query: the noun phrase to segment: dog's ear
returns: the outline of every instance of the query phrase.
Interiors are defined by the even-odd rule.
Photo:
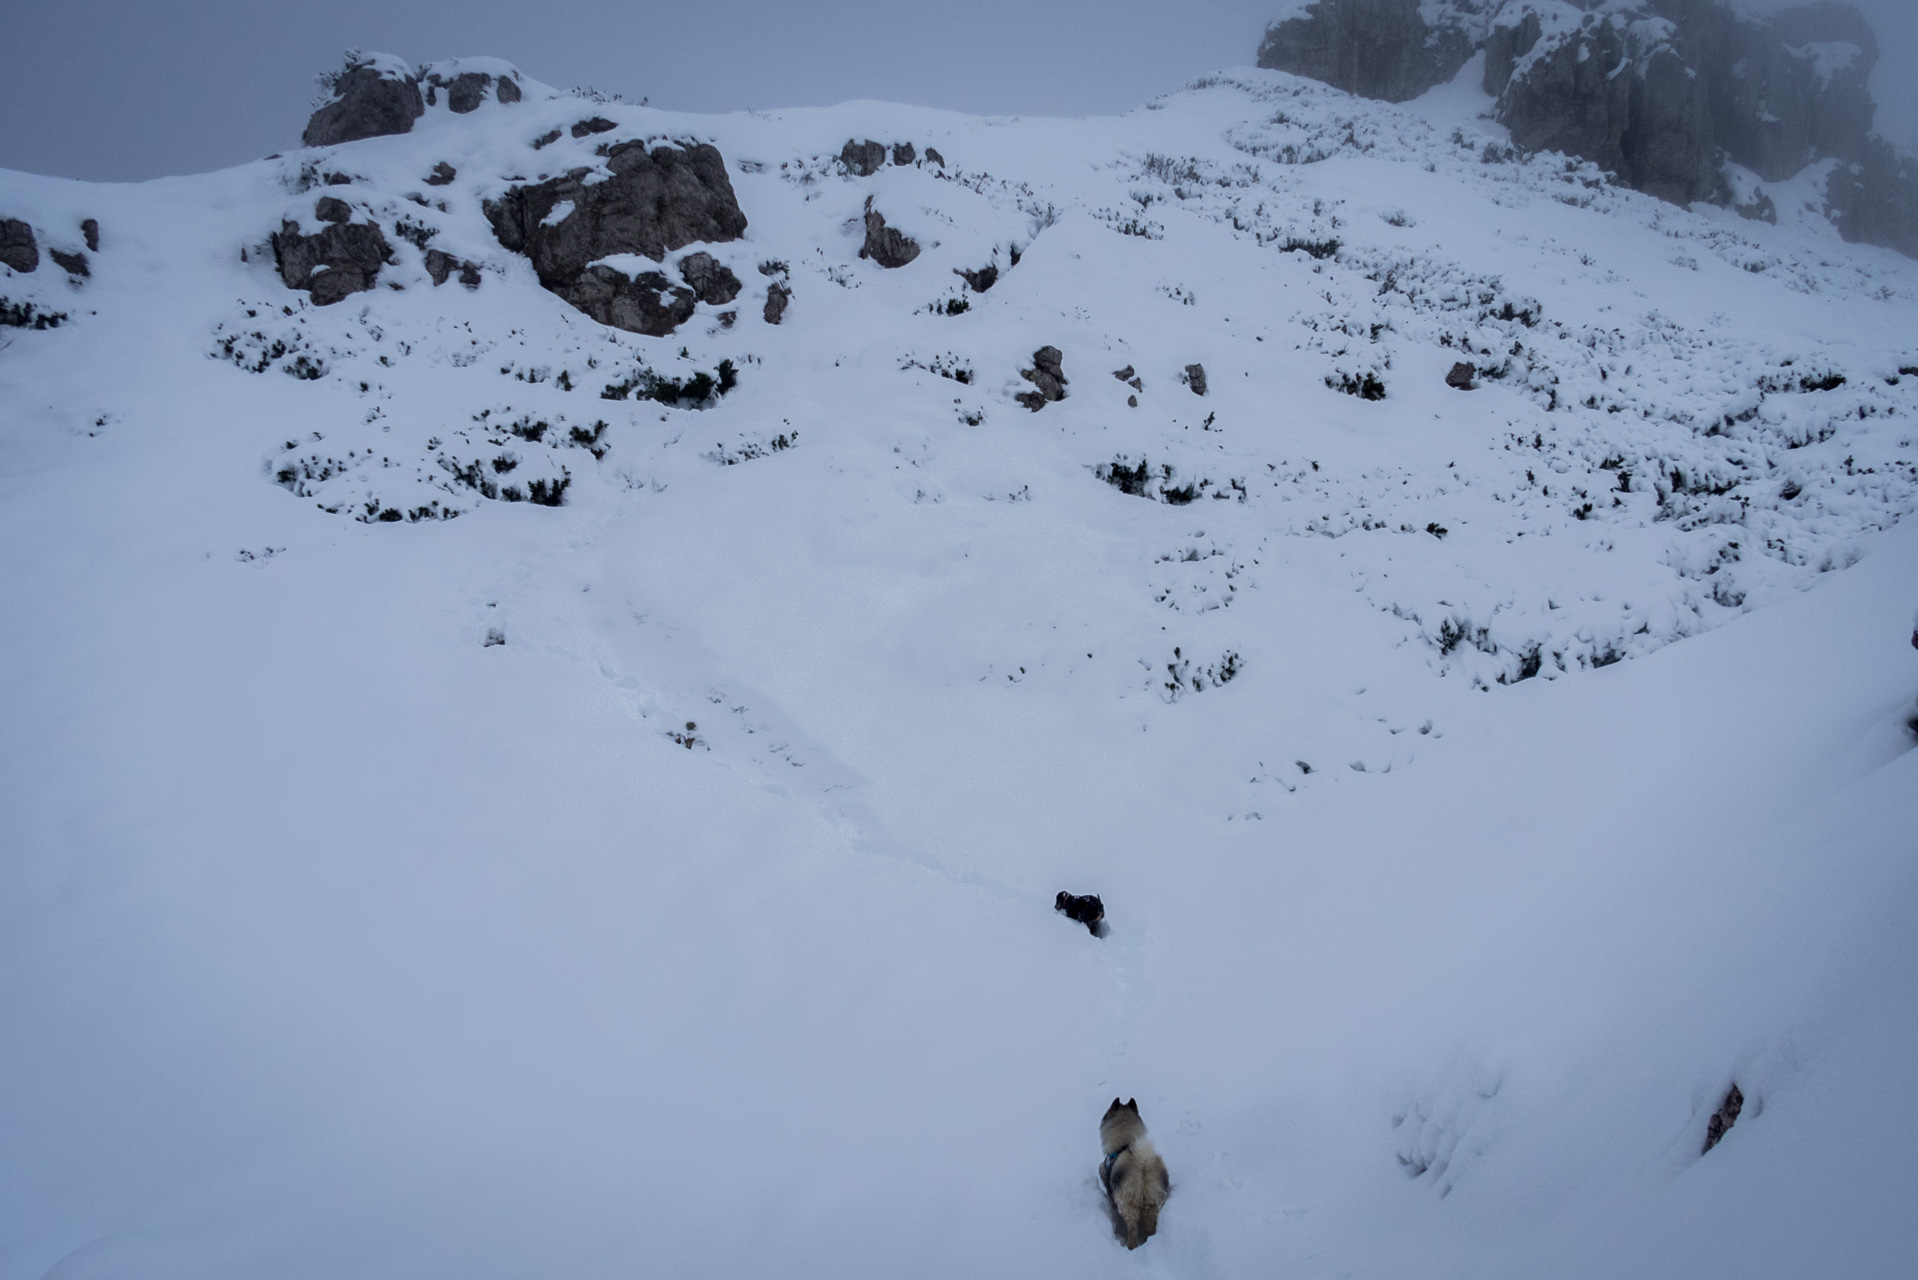
[[[1137,1115],[1138,1109],[1136,1099],[1129,1099],[1125,1104],[1127,1109]]]

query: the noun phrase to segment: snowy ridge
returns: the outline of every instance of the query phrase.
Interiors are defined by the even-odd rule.
[[[1274,72],[1225,71],[1115,120],[976,119],[879,103],[702,118],[553,91],[488,58],[420,72],[514,78],[521,100],[428,109],[411,131],[130,188],[0,174],[0,210],[64,251],[97,219],[89,272],[0,270],[6,313],[61,319],[0,327],[0,544],[17,617],[0,651],[23,679],[5,717],[9,1026],[0,1095],[16,1098],[0,1275],[19,1276],[626,1273],[1243,1274],[1688,1274],[1713,1264],[1791,1275],[1779,1238],[1817,1241],[1858,1275],[1911,1242],[1906,1217],[1870,1208],[1896,1185],[1908,1120],[1872,1126],[1912,1038],[1899,903],[1910,903],[1909,613],[1918,486],[1918,263],[1845,243],[1818,217],[1767,226],[1618,189],[1589,164],[1513,152],[1467,67],[1456,84],[1395,108]],[[606,167],[609,146],[713,144],[748,222],[742,238],[607,263],[677,284],[703,253],[744,286],[658,338],[601,326],[546,289],[485,213],[511,187]],[[1109,1253],[1094,1174],[1096,1116],[1114,1091],[1138,1095],[1175,1186],[1161,1235],[1136,1255]],[[271,237],[375,223],[392,249],[372,288],[323,307],[281,282]],[[1103,944],[1049,914],[1057,889],[1103,892],[1115,931]],[[861,255],[872,209],[919,248],[896,270]],[[1706,1121],[1736,1081],[1751,1107],[1720,1151],[1698,1158]],[[1044,347],[1062,353],[1063,399],[1034,398]],[[888,149],[865,178],[839,159],[848,139]],[[1717,1254],[1698,1219],[1737,1225]]]

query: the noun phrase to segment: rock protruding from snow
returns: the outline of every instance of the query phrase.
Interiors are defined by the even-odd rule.
[[[425,267],[436,287],[442,285],[454,271],[458,270],[460,283],[468,289],[478,289],[482,278],[477,264],[467,260],[463,260],[437,249],[428,249],[425,254]]]
[[[23,219],[0,219],[0,263],[17,272],[28,273],[35,271],[39,264],[39,250],[31,225]]]
[[[839,157],[851,175],[861,177],[871,176],[886,164],[887,149],[883,144],[869,139],[862,142],[850,139],[844,145]]]
[[[789,286],[782,281],[776,281],[769,285],[762,315],[765,322],[771,325],[780,324],[792,298],[792,292]]]
[[[1837,167],[1828,179],[1824,212],[1847,241],[1880,245],[1918,259],[1918,156],[1897,151],[1880,137],[1868,139],[1864,153],[1857,162]]]
[[[716,305],[731,303],[743,289],[740,280],[730,269],[716,260],[710,253],[700,251],[686,256],[680,263],[680,274],[693,291],[698,301]]]
[[[1195,363],[1185,366],[1181,379],[1196,395],[1203,396],[1207,393],[1207,385],[1206,373],[1202,363]]]
[[[433,170],[424,180],[428,186],[442,186],[451,184],[457,178],[457,170],[451,165],[444,161],[438,161],[434,166]]]
[[[1474,53],[1474,33],[1464,22],[1450,18],[1431,28],[1421,15],[1421,0],[1318,0],[1302,14],[1268,28],[1258,53],[1258,65],[1319,80],[1365,97],[1394,102],[1408,101],[1451,79]]]
[[[989,263],[979,269],[954,268],[954,273],[962,277],[973,292],[985,293],[998,281],[999,269],[996,263]]]
[[[1733,1082],[1719,1109],[1709,1118],[1702,1151],[1707,1154],[1719,1143],[1736,1121],[1743,1109],[1744,1097],[1737,1084]]]
[[[85,278],[90,276],[90,267],[86,254],[78,251],[69,252],[54,248],[49,248],[49,255],[59,267],[76,277]]]
[[[1476,388],[1477,369],[1474,364],[1467,362],[1456,362],[1447,374],[1445,380],[1447,386],[1457,390],[1469,391]]]
[[[866,235],[858,257],[875,261],[882,267],[891,269],[905,266],[919,256],[921,246],[895,228],[888,226],[884,217],[872,207],[872,198],[867,198],[864,215]]]
[[[305,235],[297,222],[285,221],[271,239],[281,277],[288,288],[308,290],[315,305],[326,306],[373,287],[381,267],[391,258],[392,250],[377,223],[330,222],[314,235]]]
[[[1062,353],[1058,347],[1046,345],[1033,352],[1033,368],[1020,370],[1020,376],[1034,386],[1036,390],[1015,395],[1016,401],[1036,413],[1047,403],[1064,400],[1068,381],[1062,370]]]
[[[667,254],[693,243],[732,242],[746,230],[747,219],[739,207],[720,152],[709,144],[662,145],[649,150],[642,141],[618,143],[606,150],[607,179],[584,167],[543,183],[512,188],[483,208],[501,245],[530,258],[542,285],[601,322],[635,332],[664,337],[692,314],[694,291],[674,285],[660,272],[644,272],[635,278],[599,260],[633,253],[661,263]]]
[[[476,111],[496,82],[491,73],[467,71],[447,77],[437,71],[428,75],[427,105],[436,105],[438,93],[444,89],[450,110],[458,115]],[[519,101],[522,95],[518,85],[511,77],[502,76],[497,79],[496,99],[506,105]]]
[[[86,247],[90,252],[99,252],[99,225],[96,219],[88,218],[81,222],[80,227]]]
[[[894,144],[891,150],[892,164],[900,166],[909,166],[915,163],[917,156],[914,144],[907,142]]]
[[[301,138],[305,147],[322,147],[372,137],[407,133],[426,109],[417,79],[402,61],[384,54],[350,59],[346,65],[323,81],[335,96],[312,114]]]

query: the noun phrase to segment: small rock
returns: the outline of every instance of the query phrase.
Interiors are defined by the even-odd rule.
[[[894,144],[891,151],[892,163],[899,166],[908,166],[913,164],[916,158],[915,146],[909,142]]]
[[[1470,362],[1456,362],[1445,378],[1447,386],[1460,390],[1473,390],[1476,386],[1476,367]]]
[[[562,137],[562,131],[556,128],[542,135],[534,141],[532,145],[535,150],[541,149]]]
[[[343,186],[352,184],[353,178],[343,173],[337,172],[331,172],[324,175],[323,181],[326,186]]]
[[[841,161],[854,176],[865,177],[870,176],[886,164],[887,150],[882,144],[869,139],[862,143],[849,139],[844,146],[840,155]]]
[[[426,109],[416,77],[390,68],[382,69],[367,61],[351,61],[333,80],[334,98],[313,113],[303,133],[303,146],[321,147],[372,137],[407,133]]]
[[[1138,398],[1136,394],[1128,396],[1127,402],[1129,407],[1135,408],[1138,407]]]
[[[17,219],[0,219],[0,263],[17,272],[28,273],[35,271],[39,263],[39,251],[32,228],[26,221]]]
[[[1122,369],[1114,371],[1113,376],[1118,380],[1124,382],[1128,382],[1136,376],[1136,372],[1133,366],[1129,364]]]
[[[985,267],[975,270],[954,268],[954,273],[960,275],[974,292],[982,293],[988,290],[997,282],[999,271],[996,265],[988,263]]]
[[[1036,413],[1046,403],[1065,399],[1065,387],[1069,381],[1062,372],[1062,351],[1048,344],[1033,353],[1034,368],[1020,371],[1020,376],[1035,386],[1036,391],[1017,394],[1014,399]]]
[[[478,265],[436,249],[428,249],[425,255],[425,266],[436,287],[444,283],[456,268],[459,272],[460,283],[469,289],[476,289],[482,281]]]
[[[1743,1108],[1744,1096],[1735,1082],[1730,1088],[1720,1108],[1709,1118],[1702,1152],[1707,1153],[1717,1145],[1736,1121]]]
[[[464,114],[476,110],[483,100],[486,89],[491,86],[492,76],[483,73],[467,72],[456,76],[448,87],[448,104],[453,113]]]
[[[1203,396],[1207,394],[1207,383],[1206,374],[1202,364],[1195,363],[1185,366],[1183,379],[1196,395]]]
[[[866,237],[859,254],[862,259],[870,258],[884,268],[892,269],[902,267],[916,259],[920,252],[918,244],[895,228],[887,226],[884,217],[872,208],[872,199],[867,197],[865,215]]]
[[[937,165],[943,169],[945,166],[945,162],[941,154],[934,148],[928,147],[925,152],[925,157],[928,161]]]
[[[734,273],[708,253],[700,251],[686,256],[680,263],[680,273],[699,301],[717,305],[722,305],[734,301],[743,286]]]
[[[425,180],[426,184],[432,186],[442,186],[447,185],[454,181],[457,175],[457,170],[446,162],[442,161],[436,163],[430,174]]]
[[[790,288],[784,283],[776,282],[769,286],[763,313],[764,322],[773,325],[780,324],[790,302],[792,295]]]
[[[503,104],[510,104],[519,102],[522,98],[522,90],[516,81],[510,76],[503,76],[498,81],[496,89],[496,99]]]
[[[58,266],[77,277],[89,277],[90,273],[88,261],[84,253],[76,252],[71,253],[49,248],[49,255]]]
[[[80,226],[87,249],[92,252],[99,252],[99,225],[97,220],[89,218],[83,221]]]
[[[607,132],[617,128],[616,122],[596,116],[589,119],[580,121],[571,126],[571,136],[576,139],[582,138],[592,134]]]
[[[322,222],[337,224],[343,224],[350,221],[352,214],[351,207],[343,200],[330,196],[322,196],[315,204],[315,217]]]

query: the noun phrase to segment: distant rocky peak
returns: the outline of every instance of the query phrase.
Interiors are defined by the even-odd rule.
[[[1477,52],[1485,53],[1483,89],[1495,99],[1494,115],[1524,151],[1557,151],[1591,160],[1633,188],[1679,204],[1703,201],[1763,209],[1769,201],[1741,199],[1727,162],[1771,182],[1788,180],[1813,162],[1835,160],[1825,212],[1847,239],[1881,244],[1918,257],[1918,166],[1872,134],[1875,107],[1867,85],[1880,50],[1868,22],[1854,6],[1825,0],[1760,16],[1741,15],[1722,0],[1317,0],[1266,31],[1258,65],[1313,78],[1366,97],[1402,103],[1454,78]]]

